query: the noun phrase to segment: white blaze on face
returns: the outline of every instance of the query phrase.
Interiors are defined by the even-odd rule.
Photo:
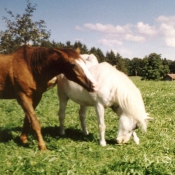
[[[98,91],[97,81],[95,79],[91,74],[88,69],[84,61],[80,59],[79,60],[75,60],[76,62],[83,70],[88,79],[93,83],[94,91]]]

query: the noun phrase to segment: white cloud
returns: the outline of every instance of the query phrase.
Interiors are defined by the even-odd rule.
[[[86,23],[85,25],[84,23],[84,27],[88,29],[101,32],[106,33],[123,33],[127,32],[125,31],[125,27],[119,26],[114,26],[110,24],[103,25],[103,24],[98,23],[94,24],[90,23]]]
[[[136,26],[137,28],[139,33],[141,34],[148,35],[152,36],[157,34],[157,30],[156,30],[155,26],[151,26],[148,24],[144,24],[143,22],[139,22],[139,24],[138,22]]]
[[[116,26],[109,24],[104,25],[99,23],[94,24],[90,23],[86,23],[85,25],[84,23],[84,28],[88,29],[93,31],[100,32],[103,34],[103,38],[99,40],[99,42],[106,46],[108,46],[123,45],[123,41],[141,42],[145,41],[145,39],[143,35],[142,37],[139,33],[135,33],[135,26],[130,24],[125,24],[127,25],[123,26],[118,25]]]
[[[160,24],[159,29],[160,33],[162,36],[166,45],[166,46],[171,47],[175,47],[175,16],[159,16],[157,19],[158,23]]]
[[[120,41],[113,39],[115,40],[109,39],[102,39],[98,41],[100,42],[99,43],[103,44],[103,45],[111,47],[112,46],[118,45],[119,46],[123,45],[122,41]]]
[[[100,45],[108,50],[112,50],[117,52],[126,56],[133,56],[137,53],[142,54],[141,50],[146,46],[146,50],[150,49],[152,53],[156,47],[161,48],[162,46],[163,41],[166,47],[175,47],[175,16],[160,16],[152,22],[154,24],[150,25],[149,23],[145,23],[141,21],[135,24],[117,25],[108,24],[94,23],[86,23],[82,26],[76,26],[76,29],[79,30],[86,32],[88,31],[95,32],[101,35],[96,35],[96,40],[97,40]],[[132,53],[132,51],[137,48],[141,48],[138,50],[134,50],[136,51]],[[144,43],[146,45],[140,45]],[[143,51],[145,50],[144,48]]]
[[[125,36],[125,40],[130,41],[137,42],[141,42],[145,41],[145,38],[142,36],[138,35],[126,34]]]
[[[171,47],[175,47],[175,37],[171,38],[173,37],[169,38],[171,37],[166,37],[165,40],[166,45]]]
[[[77,25],[75,28],[77,30],[82,30],[82,28],[81,27]]]

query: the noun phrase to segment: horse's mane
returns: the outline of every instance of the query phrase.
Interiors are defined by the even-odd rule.
[[[51,54],[51,49],[49,49],[42,47],[37,47],[39,48],[35,48],[28,59],[30,66],[32,69],[33,70],[36,72],[40,72],[42,68],[46,63],[48,55]]]
[[[65,53],[66,53],[69,58],[79,59],[80,57],[79,52],[78,54],[75,50],[66,48],[55,48],[56,50],[61,51]]]
[[[73,59],[78,59],[80,58],[78,53],[75,51],[71,49],[57,48],[56,49],[50,48],[50,49],[42,47],[38,47],[40,48],[36,48],[31,55],[30,60],[30,66],[36,71],[40,72],[42,67],[46,64],[48,56],[51,54],[59,52],[58,53],[62,52],[60,53],[63,53],[64,51],[63,57],[66,57],[66,59],[75,58]]]
[[[79,59],[80,57],[79,53],[72,49],[62,48],[53,48],[37,47],[33,47],[25,45],[21,46],[16,50],[16,53],[23,53],[25,59],[29,65],[31,67],[32,71],[36,72],[40,72],[42,70],[43,66],[45,66],[48,62],[47,63],[48,56],[54,53],[58,53],[59,56],[66,58],[64,59],[69,59],[73,58],[75,59]]]

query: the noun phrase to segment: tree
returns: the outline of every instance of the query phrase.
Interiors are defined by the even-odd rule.
[[[88,54],[88,50],[86,45],[81,43],[82,42],[77,41],[79,42],[76,41],[73,46],[75,48],[73,49],[79,48],[82,55],[83,54]]]
[[[175,73],[175,61],[171,61],[169,64],[170,73]]]
[[[97,58],[99,62],[103,62],[107,60],[106,59],[102,51],[100,50],[102,49],[97,48],[97,49],[94,47],[93,46],[90,50],[90,53],[94,54]]]
[[[7,52],[9,52],[8,48],[14,48],[14,43],[16,44],[15,47],[23,44],[25,45],[30,43],[34,45],[36,45],[44,40],[47,40],[50,36],[50,31],[46,31],[45,21],[41,20],[38,22],[33,22],[32,19],[33,13],[36,9],[36,5],[32,6],[32,5],[28,0],[27,3],[27,8],[25,9],[25,13],[22,15],[19,14],[15,15],[10,11],[6,9],[7,13],[11,16],[12,19],[14,19],[13,21],[7,18],[8,17],[3,17],[3,19],[6,23],[7,27],[7,30],[3,31],[0,32],[0,41],[2,49],[6,51]]]
[[[161,55],[155,53],[151,53],[148,57],[146,56],[143,60],[144,65],[142,69],[142,79],[149,80],[160,80],[162,77],[162,71],[163,67],[161,66],[163,66],[161,58]]]
[[[127,72],[128,75],[130,76],[134,75],[132,73],[131,64],[132,66],[132,60],[129,59],[129,58],[125,58],[123,59]]]
[[[107,61],[109,63],[112,65],[116,65],[117,63],[116,57],[114,52],[111,50],[111,51],[106,53]]]
[[[131,71],[130,69],[131,73],[131,75],[134,76],[140,76],[141,74],[141,69],[142,59],[138,58],[133,58],[131,62],[131,68],[130,66]]]
[[[165,57],[163,60],[162,58],[162,63],[161,67],[160,76],[163,77],[169,73],[170,71],[169,66],[169,62]]]

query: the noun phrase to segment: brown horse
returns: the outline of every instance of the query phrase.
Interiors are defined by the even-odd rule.
[[[45,150],[46,146],[41,133],[41,127],[35,113],[35,109],[41,99],[42,95],[47,89],[47,85],[48,81],[58,74],[63,73],[69,79],[79,84],[89,91],[93,92],[95,89],[95,81],[87,69],[84,62],[80,59],[79,54],[73,50],[69,49],[48,49],[41,47],[37,48],[26,46],[21,46],[17,51],[12,54],[6,55],[0,55],[0,99],[16,99],[23,109],[25,113],[24,125],[23,126],[22,133],[20,137],[22,143],[27,143],[27,136],[30,125],[31,125],[37,136],[38,141],[38,145],[41,150]]]

